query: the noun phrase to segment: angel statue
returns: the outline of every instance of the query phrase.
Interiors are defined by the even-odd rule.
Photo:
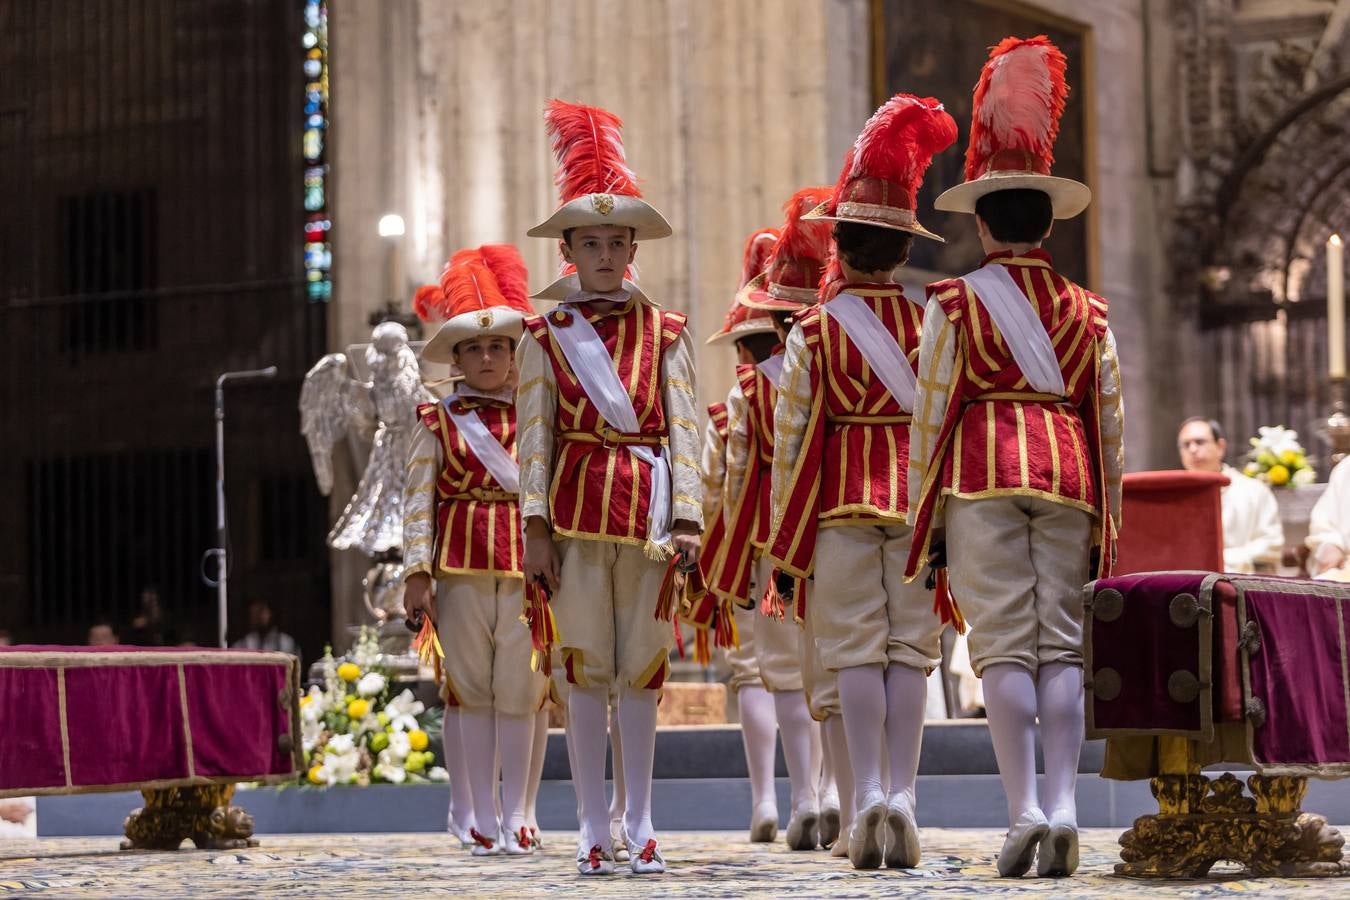
[[[403,325],[388,320],[375,327],[363,361],[368,372],[368,381],[357,360],[343,353],[327,354],[307,373],[300,396],[301,430],[307,441],[319,489],[327,497],[333,488],[332,450],[346,436],[372,440],[370,453],[356,491],[328,535],[328,544],[337,550],[357,549],[374,561],[363,582],[365,606],[379,624],[398,622],[397,627],[382,632],[400,636],[402,609],[398,587],[402,572],[401,556],[403,524],[402,509],[406,466],[413,430],[417,426],[416,405],[437,399],[422,381],[418,359]],[[359,347],[348,349],[354,356]]]

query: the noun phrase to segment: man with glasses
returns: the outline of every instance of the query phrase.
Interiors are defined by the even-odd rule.
[[[1178,448],[1183,468],[1192,471],[1220,472],[1230,478],[1230,484],[1222,489],[1222,509],[1225,571],[1237,573],[1253,573],[1259,563],[1278,565],[1284,540],[1277,502],[1271,490],[1265,483],[1249,477],[1224,462],[1227,446],[1221,425],[1213,419],[1193,416],[1182,423],[1178,436]]]

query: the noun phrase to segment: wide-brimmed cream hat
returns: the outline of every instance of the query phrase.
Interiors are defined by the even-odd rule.
[[[543,222],[526,232],[530,237],[561,238],[568,229],[608,225],[633,228],[635,240],[651,240],[670,236],[673,230],[662,214],[642,198],[636,176],[627,165],[621,135],[622,122],[615,114],[601,108],[555,100],[549,101],[545,113],[545,122],[558,167],[554,179],[559,189],[561,205]]]
[[[436,363],[453,363],[455,347],[464,340],[493,336],[502,336],[516,342],[522,334],[524,317],[520,312],[503,306],[496,306],[459,314],[445,321],[430,340],[423,351],[423,358]]]
[[[744,285],[738,295],[738,302],[751,309],[782,312],[800,310],[817,302],[819,285],[829,259],[832,239],[829,224],[819,219],[808,219],[806,215],[828,201],[831,191],[829,186],[814,186],[799,189],[783,206],[784,219],[779,238],[765,270]]]
[[[423,359],[437,363],[453,363],[454,349],[461,341],[477,337],[498,336],[518,340],[523,330],[523,318],[535,312],[527,296],[527,271],[518,250],[513,245],[485,245],[456,251],[443,270],[439,285],[427,285],[418,289],[413,304],[415,311],[426,322],[438,317],[445,319],[422,352]]]
[[[1006,38],[992,49],[974,93],[970,144],[966,155],[965,182],[942,193],[934,203],[937,210],[973,214],[979,198],[999,191],[1019,189],[1037,190],[1049,195],[1056,220],[1078,216],[1091,202],[1091,190],[1079,181],[1050,174],[1054,145],[1069,88],[1065,80],[1066,57],[1046,36],[1042,35],[1027,39]]]
[[[900,93],[887,100],[870,118],[848,153],[831,198],[806,214],[804,220],[850,222],[906,232],[941,242],[943,238],[919,224],[916,211],[917,191],[934,155],[946,149],[957,139],[957,126],[938,100]]]

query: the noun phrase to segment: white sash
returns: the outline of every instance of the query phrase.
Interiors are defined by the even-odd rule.
[[[781,353],[769,357],[757,364],[757,368],[770,382],[777,389],[781,388],[781,382],[784,365],[785,355]]]
[[[1035,392],[1062,396],[1065,392],[1064,378],[1054,348],[1031,300],[1019,289],[1005,266],[994,263],[963,276],[963,280],[976,294],[1002,336],[1020,370]]]
[[[636,434],[639,430],[638,420],[629,395],[619,378],[609,352],[591,324],[585,317],[569,307],[560,306],[546,317],[551,333],[561,348],[573,373],[605,422],[618,432]],[[670,543],[671,479],[669,464],[660,448],[629,444],[628,448],[635,456],[649,464],[651,471],[648,517],[648,541],[655,546],[668,547]],[[560,313],[568,316],[567,325],[554,321]]]
[[[445,408],[474,455],[507,493],[519,493],[519,464],[490,431],[480,417],[475,412],[456,412],[451,403],[459,397],[453,393],[443,401]]]
[[[873,371],[905,413],[913,412],[917,382],[915,373],[899,344],[869,306],[858,296],[848,293],[839,293],[823,307],[840,325]]]

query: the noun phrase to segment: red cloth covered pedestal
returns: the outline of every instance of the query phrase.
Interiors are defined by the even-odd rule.
[[[0,649],[0,729],[5,745],[0,757],[0,797],[156,788],[246,781],[275,782],[294,778],[302,765],[298,659],[284,653],[205,649],[19,646]]]

